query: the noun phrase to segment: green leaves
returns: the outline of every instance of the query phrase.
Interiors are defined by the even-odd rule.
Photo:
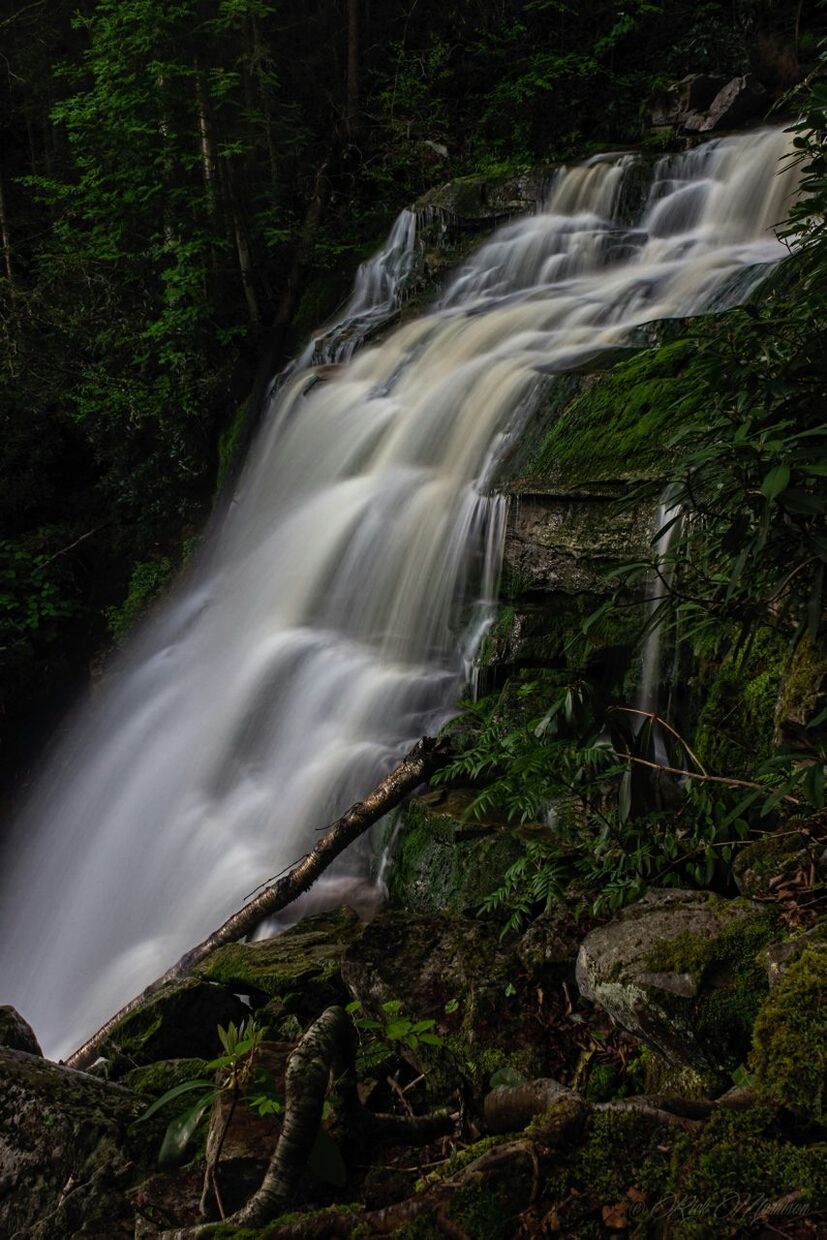
[[[202,1119],[220,1094],[228,1092],[236,1096],[246,1095],[247,1103],[260,1114],[281,1115],[283,1106],[271,1077],[255,1067],[255,1053],[267,1035],[267,1028],[258,1024],[253,1016],[238,1026],[232,1021],[227,1028],[218,1027],[217,1035],[226,1053],[209,1062],[206,1067],[217,1074],[213,1079],[194,1079],[177,1084],[154,1101],[139,1118],[137,1123],[145,1122],[169,1104],[187,1095],[197,1093],[196,1100],[168,1123],[159,1154],[159,1164],[163,1167],[178,1164],[185,1155]]]
[[[791,476],[791,471],[788,465],[777,465],[767,473],[761,485],[762,494],[770,501],[775,499],[788,487]]]
[[[401,1002],[396,1000],[386,1001],[381,1008],[382,1020],[376,1020],[367,1016],[360,1001],[354,1000],[345,1009],[351,1016],[360,1038],[359,1062],[363,1068],[374,1067],[392,1055],[402,1054],[406,1050],[415,1052],[422,1046],[440,1047],[443,1043],[442,1037],[435,1032],[436,1021],[432,1019],[414,1021],[404,1015]]]

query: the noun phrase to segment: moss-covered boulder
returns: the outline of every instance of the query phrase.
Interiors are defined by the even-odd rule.
[[[227,1026],[230,1021],[240,1022],[248,1012],[248,1008],[231,989],[195,978],[165,986],[114,1026],[101,1046],[100,1054],[110,1062],[110,1077],[121,1077],[132,1068],[162,1060],[197,1057],[208,1059],[220,1053],[221,1046],[217,1031],[219,1025]]]
[[[307,918],[276,937],[251,943],[230,944],[211,953],[195,970],[197,977],[250,996],[256,1006],[267,1004],[274,1018],[290,1014],[305,1020],[313,1019],[327,1006],[341,1002],[348,997],[340,973],[344,950],[361,934],[361,924],[355,913],[345,908],[332,913]]]
[[[456,914],[474,914],[488,895],[500,885],[503,873],[521,854],[521,845],[514,832],[503,822],[473,820],[465,816],[474,794],[456,791],[430,793],[409,802],[402,814],[400,834],[388,881],[389,898],[394,907],[421,914],[445,911]]]
[[[758,1013],[753,1034],[752,1064],[759,1093],[771,1102],[788,1108],[821,1125],[827,1118],[827,941],[813,941],[783,974]]]
[[[670,1062],[690,1065],[709,1079],[710,1088],[722,1088],[748,1054],[752,1025],[769,986],[759,953],[778,934],[772,914],[746,900],[725,901],[696,892],[654,890],[607,925],[592,931],[582,943],[577,963],[577,979],[582,995],[600,1005],[619,1023],[639,1037]]]
[[[0,1235],[24,1240],[62,1240],[81,1235],[91,1240],[115,1240],[133,1236],[134,1219],[125,1197],[134,1165],[127,1130],[141,1108],[127,1090],[19,1051],[0,1049]]]

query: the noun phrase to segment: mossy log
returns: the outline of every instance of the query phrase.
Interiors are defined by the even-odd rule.
[[[283,909],[308,889],[343,851],[382,817],[396,807],[446,761],[450,751],[450,744],[446,740],[425,737],[418,742],[392,771],[388,773],[365,799],[355,804],[324,833],[310,852],[282,877],[268,885],[203,941],[184,955],[179,961],[116,1014],[66,1060],[67,1066],[84,1069],[93,1062],[107,1037],[115,1027],[165,985],[189,976],[194,968],[213,950],[239,940],[253,932],[262,921]]]

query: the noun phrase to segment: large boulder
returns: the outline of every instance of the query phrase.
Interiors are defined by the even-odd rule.
[[[672,84],[653,100],[650,122],[656,128],[672,127],[690,133],[703,133],[715,130],[736,128],[749,122],[768,107],[769,97],[764,87],[750,74],[728,79],[717,75],[691,74]]]
[[[42,1056],[42,1051],[34,1031],[25,1019],[11,1006],[5,1005],[0,1007],[0,1046],[21,1051],[33,1055]]]
[[[127,1130],[142,1108],[127,1090],[19,1051],[0,1048],[0,1235],[25,1240],[62,1240],[78,1236],[96,1240],[115,1240],[133,1236],[134,1216],[125,1197],[134,1163]]]
[[[159,1060],[183,1057],[198,1057],[209,1059],[220,1053],[221,1045],[217,1032],[217,1026],[242,1021],[249,1010],[232,990],[197,978],[191,978],[165,986],[113,1027],[101,1046],[100,1055],[110,1061],[110,1076],[117,1077],[133,1068]]]
[[[705,115],[688,117],[684,120],[684,128],[688,131],[707,132],[720,129],[733,129],[752,121],[768,107],[769,98],[765,89],[752,75],[748,74],[733,79],[720,89],[709,106]]]
[[[608,924],[592,931],[581,945],[575,972],[582,996],[603,1007],[616,1022],[635,1034],[672,1064],[688,1065],[707,1076],[711,1088],[723,1087],[747,1055],[754,1019],[768,988],[761,950],[778,934],[772,914],[744,899],[727,901],[692,891],[653,890]]]
[[[347,1000],[347,993],[341,978],[342,959],[347,946],[359,937],[362,928],[358,916],[347,907],[333,912],[309,917],[275,937],[254,942],[230,944],[211,953],[195,970],[198,977],[249,995],[254,1005],[266,1007],[265,1023],[273,1025],[286,1016],[295,1016],[303,1025],[313,1020],[327,1007]]]

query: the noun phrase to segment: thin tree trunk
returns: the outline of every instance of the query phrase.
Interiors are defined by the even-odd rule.
[[[206,939],[188,952],[164,974],[118,1012],[66,1060],[67,1066],[82,1070],[94,1061],[102,1044],[116,1026],[163,986],[189,976],[195,966],[216,948],[237,941],[253,932],[262,921],[284,908],[307,890],[340,854],[384,815],[397,806],[448,759],[450,744],[444,740],[426,737],[419,741],[400,763],[389,773],[363,801],[357,803],[329,828],[310,852],[281,878],[267,886]]]
[[[12,259],[12,251],[9,224],[6,209],[2,177],[0,172],[0,243],[2,247],[4,267],[12,303],[16,300],[16,292]]]
[[[245,231],[237,209],[233,206],[233,222],[235,239],[244,293],[251,324],[257,328],[260,323],[260,313],[253,278],[253,269],[250,252]]]
[[[347,91],[346,118],[348,133],[352,137],[357,130],[360,96],[360,49],[359,0],[347,0]]]
[[[209,212],[213,215],[216,209],[217,164],[214,141],[209,116],[203,78],[196,64],[196,98],[199,134],[199,141],[206,198]]]

